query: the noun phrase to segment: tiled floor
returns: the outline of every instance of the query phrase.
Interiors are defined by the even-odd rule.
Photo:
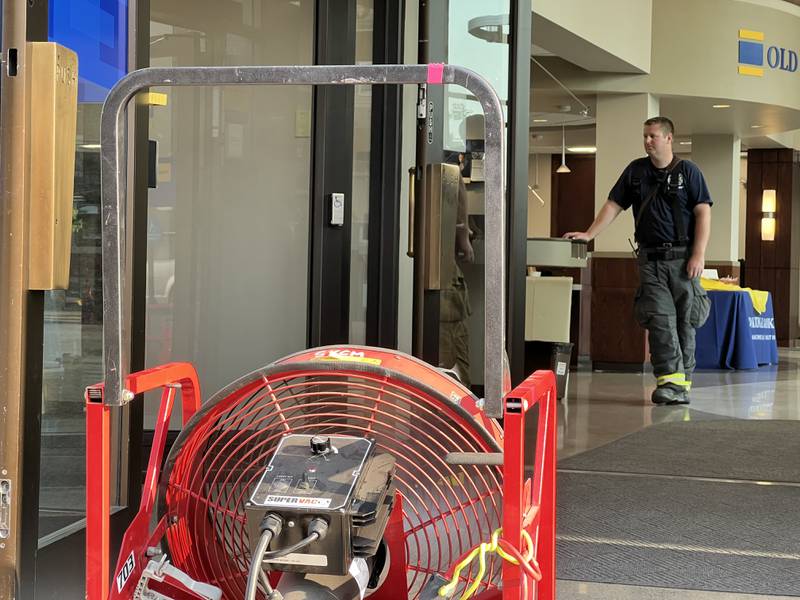
[[[563,458],[600,446],[653,424],[686,418],[686,408],[680,407],[656,407],[648,399],[655,383],[651,374],[598,373],[582,368],[571,374],[567,397],[563,403],[559,424],[559,457]],[[699,372],[695,374],[691,408],[717,416],[745,419],[781,419],[800,420],[800,350],[781,350],[779,367],[766,367],[755,371]],[[780,600],[780,596],[759,596],[626,586],[579,582],[558,581],[558,600],[575,600],[589,598],[596,600],[752,600],[759,597]]]

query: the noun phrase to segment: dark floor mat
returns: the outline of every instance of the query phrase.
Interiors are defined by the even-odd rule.
[[[699,477],[790,482],[800,482],[800,421],[723,419],[665,423],[652,426],[603,446],[559,461],[558,469],[689,476]]]
[[[777,486],[592,473],[560,473],[558,484],[558,521],[557,576],[562,579],[608,583],[740,593],[800,596],[800,522],[797,518],[797,508],[800,504],[800,486]]]

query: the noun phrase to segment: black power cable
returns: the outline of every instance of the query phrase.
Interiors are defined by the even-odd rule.
[[[258,587],[258,583],[260,578],[264,581],[266,578],[262,569],[263,556],[269,544],[273,537],[273,532],[269,530],[264,530],[260,538],[256,549],[253,555],[247,583],[245,598],[247,600],[255,600]],[[266,592],[269,598],[273,591],[267,580],[266,583]]]
[[[279,592],[274,592],[263,574],[262,564],[298,551],[315,541],[323,539],[327,535],[328,523],[322,518],[316,517],[311,520],[308,526],[308,534],[304,539],[294,545],[271,552],[266,551],[272,539],[278,535],[282,528],[283,520],[278,515],[269,514],[262,520],[261,529],[262,533],[252,559],[245,596],[245,600],[255,600],[257,591],[259,577],[261,577],[266,589],[268,600],[279,600],[281,596],[275,597]]]
[[[267,600],[279,600],[280,596],[275,597],[275,593],[262,569],[263,556],[272,539],[280,534],[283,526],[283,519],[278,515],[270,513],[265,516],[260,525],[261,535],[257,546],[252,558],[247,584],[245,596],[245,600],[255,600],[258,587],[259,578],[260,579],[267,595]]]

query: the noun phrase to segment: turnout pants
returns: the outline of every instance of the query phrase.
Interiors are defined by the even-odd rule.
[[[687,388],[691,387],[691,378],[695,365],[695,329],[703,324],[709,315],[710,301],[698,278],[690,279],[686,271],[686,258],[666,260],[648,260],[646,255],[639,258],[640,287],[637,292],[634,309],[636,319],[641,326],[647,329],[652,363],[658,386],[671,383]]]
[[[439,366],[450,369],[456,367],[463,383],[466,387],[470,387],[470,363],[468,318],[471,312],[467,287],[462,271],[457,266],[449,287],[441,290],[440,313],[439,346]]]

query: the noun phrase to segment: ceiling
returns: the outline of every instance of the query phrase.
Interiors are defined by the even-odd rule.
[[[743,148],[785,147],[767,136],[800,130],[800,111],[778,106],[719,98],[676,96],[660,96],[660,113],[670,117],[676,124],[676,139],[690,140],[692,135],[719,134],[730,134],[742,139]],[[546,89],[536,88],[536,82],[551,78],[535,66],[531,77],[534,84],[531,95],[531,121],[530,126],[532,133],[546,135],[534,152],[546,152],[546,148],[556,147],[556,151],[560,152],[560,128],[562,124],[569,128],[582,128],[594,131],[597,101],[597,95],[577,94],[577,100],[566,91],[550,87]],[[547,132],[554,128],[558,130],[557,140],[551,140]],[[580,115],[584,104],[589,108],[588,118]],[[713,104],[729,104],[730,108],[714,108]],[[791,140],[794,136],[783,134],[783,138]]]
[[[552,77],[536,60],[540,57],[550,65],[564,61],[592,71],[621,72],[642,72],[630,65],[620,65],[596,47],[581,48],[574,36],[568,35],[557,25],[545,20],[535,27],[537,43],[531,46],[531,79],[533,86],[530,99],[531,152],[561,152],[561,126],[567,130],[567,145],[591,146],[595,144],[595,123],[597,96],[585,94],[575,96],[571,91],[553,86]],[[661,96],[660,101],[660,113],[668,116],[676,123],[676,151],[683,140],[682,150],[692,148],[688,143],[693,135],[720,134],[733,135],[741,139],[743,148],[783,147],[781,142],[790,147],[800,142],[800,111],[776,106],[718,98],[675,96]],[[540,81],[547,81],[547,90],[536,86]],[[728,104],[729,108],[714,108],[713,104]],[[783,0],[799,7],[800,0]],[[771,137],[779,133],[780,143]]]
[[[561,152],[562,132],[560,125],[555,127],[537,128],[531,132],[530,145],[530,153],[557,154]],[[586,147],[595,145],[595,125],[577,125],[575,126],[565,127],[564,135],[566,147]],[[567,151],[568,155],[573,152]]]
[[[596,108],[596,95],[578,95],[576,99],[565,91],[548,89],[543,90],[536,88],[535,83],[530,99],[531,117],[531,127],[548,127],[556,125],[583,125],[595,122]],[[542,123],[535,123],[540,119],[547,121]],[[584,110],[588,111],[587,115],[581,114]]]
[[[757,103],[712,98],[690,97],[675,97],[665,96],[660,99],[661,113],[670,116],[676,125],[678,135],[690,135],[723,133],[732,134],[744,139],[800,129],[800,111],[782,107]],[[713,105],[718,103],[729,104],[730,108],[714,108]]]
[[[669,116],[676,125],[676,150],[680,141],[691,141],[693,135],[725,134],[734,135],[742,140],[742,148],[778,148],[787,146],[767,136],[774,135],[785,138],[791,146],[797,145],[792,134],[780,136],[780,132],[793,132],[800,129],[800,112],[785,108],[745,102],[727,101],[731,108],[716,109],[711,106],[719,99],[688,97],[662,97],[660,101],[660,113]],[[596,99],[584,96],[578,97],[591,108],[589,119],[575,113],[573,100],[571,113],[557,112],[557,106],[570,100],[566,94],[560,97],[549,94],[534,94],[534,110],[531,114],[531,152],[542,153],[557,153],[561,151],[561,125],[565,125],[567,146],[593,146],[595,142],[595,129]],[[547,119],[547,122],[537,123],[533,119]]]

